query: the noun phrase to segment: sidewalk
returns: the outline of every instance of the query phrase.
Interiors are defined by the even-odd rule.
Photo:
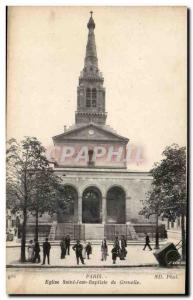
[[[126,260],[117,259],[116,265],[112,265],[112,257],[111,253],[112,245],[109,245],[109,256],[107,257],[107,261],[101,261],[101,256],[100,245],[93,245],[93,250],[89,260],[85,258],[85,265],[80,264],[78,267],[119,267],[117,266],[126,267],[136,267],[157,266],[158,264],[153,254],[154,250],[154,246],[152,244],[152,251],[146,248],[143,252],[143,245],[128,245],[127,250],[128,251],[127,255]],[[7,263],[7,267],[18,267],[45,268],[50,267],[48,268],[53,268],[57,267],[58,268],[77,267],[76,261],[76,257],[74,252],[71,248],[70,255],[67,255],[65,259],[60,259],[60,246],[52,245],[50,256],[50,265],[43,265],[36,263],[24,263],[22,264],[18,261],[20,256],[20,248],[10,247],[12,248],[7,248],[7,257],[6,261]],[[42,260],[42,246],[40,255]],[[26,253],[27,256],[27,250]]]
[[[144,244],[144,239],[140,239],[138,240],[129,240],[127,241],[127,245],[141,245],[142,248]],[[15,240],[13,241],[8,241],[6,242],[6,246],[7,248],[12,247],[19,247],[20,249],[20,240]],[[60,245],[60,241],[58,240],[54,240],[56,241],[48,241],[54,246],[58,246]],[[92,245],[101,245],[101,240],[93,240],[91,241]],[[161,246],[168,242],[168,240],[164,239],[160,239],[159,243],[160,245]],[[45,240],[46,239],[39,239],[40,246],[41,245],[42,245]],[[152,240],[151,243],[152,248],[153,248],[155,244],[155,240]],[[108,245],[110,245],[110,247],[113,243],[113,241],[108,241]],[[77,242],[75,241],[71,241],[71,245],[75,244]],[[172,241],[173,243],[173,239],[171,238]]]

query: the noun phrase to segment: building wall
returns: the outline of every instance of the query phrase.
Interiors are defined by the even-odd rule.
[[[71,185],[77,190],[78,196],[78,210],[79,224],[82,220],[82,205],[81,207],[82,199],[82,195],[84,191],[87,187],[92,186],[97,187],[101,191],[102,197],[102,215],[103,223],[106,223],[106,208],[107,194],[108,190],[112,187],[117,186],[121,187],[125,191],[126,201],[126,222],[138,223],[139,222],[143,222],[146,220],[138,214],[142,207],[142,200],[144,200],[147,192],[150,188],[152,178],[149,173],[133,172],[125,172],[121,171],[117,172],[114,170],[79,170],[75,170],[68,168],[70,169],[56,169],[55,171],[57,175],[61,176],[64,184],[67,185]]]
[[[88,167],[88,162],[89,158],[88,154],[88,150],[93,150],[93,163],[95,167],[116,168],[126,168],[126,144],[121,144],[117,142],[110,142],[106,141],[104,142],[90,141],[84,142],[86,141],[78,141],[68,141],[60,143],[56,143],[52,154],[54,154],[55,160],[59,166],[66,167]],[[104,153],[101,157],[97,155],[101,148],[103,149]]]

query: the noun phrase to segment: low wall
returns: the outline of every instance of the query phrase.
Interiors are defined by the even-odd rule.
[[[149,236],[153,238],[155,237],[156,229],[156,224],[133,224],[133,226],[137,235],[139,236],[137,237],[144,237],[144,236],[147,232]],[[164,238],[165,236],[165,224],[159,224],[159,234],[160,238]]]
[[[71,240],[76,240],[78,239],[83,240],[87,239],[96,240],[102,240],[105,236],[107,240],[113,241],[116,236],[121,237],[121,234],[125,236],[127,240],[135,240],[143,238],[147,232],[151,239],[155,237],[156,229],[156,224],[152,223],[153,224],[129,224],[131,225],[125,224],[88,224],[66,223],[58,223],[56,229],[55,236],[55,240],[60,240],[68,234],[71,238]],[[39,224],[39,238],[44,238],[49,236],[52,223],[46,223],[44,224]],[[35,224],[27,224],[27,239],[34,239],[35,233]],[[165,232],[166,232],[164,224],[159,224],[159,238],[165,238]]]
[[[70,235],[71,240],[84,240],[85,238],[85,227],[83,224],[69,223],[58,223],[56,229],[55,240],[60,240],[67,235]]]
[[[38,227],[38,236],[41,240],[41,238],[45,238],[49,236],[50,231],[51,227],[51,223],[46,223],[44,224],[39,224]],[[27,233],[26,235],[27,239],[34,239],[35,235],[35,224],[27,224],[26,229],[26,233]]]

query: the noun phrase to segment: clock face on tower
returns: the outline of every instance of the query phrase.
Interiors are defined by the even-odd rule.
[[[90,130],[88,131],[89,135],[93,135],[94,134],[94,130]]]

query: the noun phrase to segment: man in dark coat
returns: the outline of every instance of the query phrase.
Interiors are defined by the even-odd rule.
[[[114,242],[114,247],[117,247],[115,248],[120,249],[120,245],[118,236],[116,236]]]
[[[51,245],[48,241],[48,238],[46,238],[44,243],[43,244],[43,261],[42,265],[46,264],[45,263],[46,257],[47,257],[48,264],[50,264],[50,253]]]
[[[111,249],[112,255],[113,264],[117,263],[116,262],[116,260],[119,255],[119,248],[117,246],[113,246],[112,251]]]
[[[122,234],[121,239],[121,245],[120,256],[120,260],[125,260],[125,258],[127,254],[127,249],[126,251],[127,243],[126,239]]]
[[[147,249],[146,248],[146,246],[148,246],[150,251],[152,250],[151,246],[150,245],[150,239],[148,234],[146,232],[145,243],[143,250]]]
[[[167,231],[165,228],[164,233],[164,238],[167,239],[168,238]]]
[[[69,256],[70,254],[70,237],[68,234],[65,238],[66,250],[66,252]]]
[[[34,247],[34,256],[33,261],[35,264],[37,259],[39,264],[40,262],[40,248],[39,243],[36,238],[35,240],[34,238],[34,244],[35,242]]]
[[[77,242],[72,248],[75,252],[76,253],[77,265],[79,265],[79,259],[80,259],[82,264],[84,264],[84,260],[82,254],[83,246],[81,245],[79,240],[77,240]]]

